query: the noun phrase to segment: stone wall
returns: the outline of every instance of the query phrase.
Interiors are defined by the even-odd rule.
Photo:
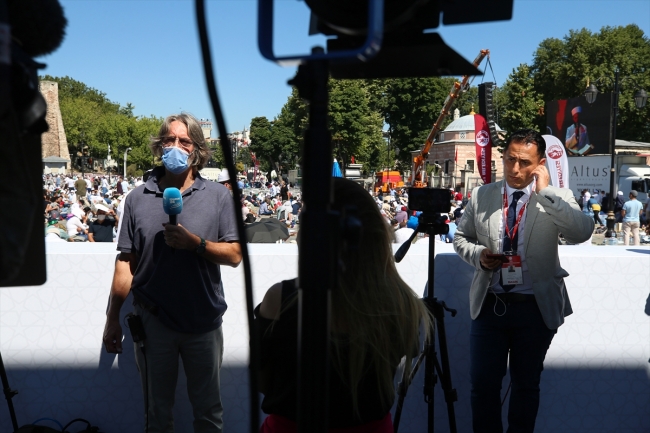
[[[68,145],[60,111],[58,92],[58,83],[51,81],[41,81],[39,85],[39,90],[44,97],[47,103],[47,110],[46,119],[49,129],[48,131],[42,134],[42,157],[44,158],[53,156],[68,159],[70,159]],[[70,167],[68,162],[68,168]]]

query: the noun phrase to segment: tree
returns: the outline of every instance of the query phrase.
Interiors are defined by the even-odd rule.
[[[54,77],[47,75],[38,78],[42,81],[55,81],[58,85],[59,99],[75,99],[79,98],[96,103],[99,108],[104,112],[118,112],[120,109],[120,105],[110,101],[106,96],[106,94],[83,83],[75,80],[68,76],[62,77]]]
[[[307,104],[299,98],[298,93],[294,89],[279,114],[272,122],[265,117],[256,117],[251,120],[250,134],[251,140],[249,147],[251,151],[255,152],[258,162],[267,161],[269,166],[262,165],[264,171],[271,169],[281,172],[294,168],[297,161],[301,144],[303,140],[303,128],[306,128],[307,120]]]
[[[89,154],[97,158],[107,158],[109,145],[111,158],[121,163],[124,151],[130,146],[129,161],[139,167],[146,168],[152,167],[155,163],[148,146],[152,137],[157,134],[163,119],[154,116],[148,117],[137,117],[133,115],[134,106],[131,102],[122,108],[119,104],[109,101],[105,93],[99,91],[69,77],[58,78],[44,75],[41,80],[57,81],[59,88],[59,96],[61,113],[69,147],[72,153],[80,154],[82,141],[88,148]]]
[[[128,117],[134,117],[133,111],[135,108],[129,101],[126,106],[122,107],[119,109],[119,113]]]
[[[531,68],[525,64],[521,64],[511,73],[503,88],[498,91],[499,95],[494,98],[497,106],[500,107],[499,126],[510,133],[520,129],[527,128],[534,128],[543,131],[546,129],[539,129],[540,116],[543,116],[544,99],[537,92],[534,87],[534,79],[531,73]]]
[[[402,162],[402,169],[410,167],[411,151],[420,150],[424,144],[431,129],[442,109],[445,101],[456,79],[450,78],[431,77],[427,78],[387,79],[386,97],[384,112],[385,121],[389,126],[389,131],[391,138],[391,143],[401,149],[399,157]],[[463,93],[451,110],[458,107],[464,115],[469,113],[472,103],[477,111],[478,94],[476,88],[471,88],[469,92]],[[452,121],[452,117],[448,116],[441,125],[441,131]]]
[[[532,123],[540,130],[545,130],[545,117],[543,111],[533,114],[533,107],[543,101],[572,98],[579,96],[584,93],[588,81],[593,81],[601,77],[612,77],[617,66],[620,70],[620,75],[630,77],[642,88],[646,89],[650,88],[650,41],[638,26],[632,24],[626,26],[604,27],[597,33],[593,33],[586,29],[572,30],[563,39],[551,38],[543,40],[535,52],[532,65],[521,65],[513,72],[503,88],[511,87],[506,99],[508,103],[520,106],[525,112],[518,121],[514,113],[510,113],[508,119],[503,123],[514,127]],[[626,84],[620,96],[620,112],[618,117],[617,138],[631,140],[650,141],[650,106],[638,111],[634,104],[633,97],[636,87],[632,82]],[[606,80],[597,84],[600,92],[613,92],[613,83]]]
[[[353,156],[364,165],[366,171],[377,170],[379,163],[379,157],[378,147],[383,147],[382,131],[383,121],[381,114],[371,108],[371,98],[368,86],[361,80],[330,80],[329,125],[334,153],[343,165],[342,170],[347,165]]]
[[[255,152],[256,156],[258,160],[267,160],[270,166],[277,169],[275,161],[278,161],[278,156],[281,152],[274,148],[274,144],[271,137],[272,135],[272,125],[266,117],[256,117],[251,120],[250,131],[250,142],[249,147],[251,151]]]

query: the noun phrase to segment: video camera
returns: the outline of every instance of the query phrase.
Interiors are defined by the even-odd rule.
[[[409,210],[420,211],[426,213],[449,213],[451,209],[451,197],[449,189],[435,188],[416,188],[412,187],[408,189],[409,205]]]

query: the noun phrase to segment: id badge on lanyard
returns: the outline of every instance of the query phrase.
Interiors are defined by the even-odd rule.
[[[523,284],[523,274],[521,261],[521,257],[515,253],[511,252],[504,252],[506,261],[502,264],[501,274],[502,280],[504,285],[514,285]]]
[[[506,236],[510,239],[511,251],[503,251],[506,260],[502,265],[501,273],[502,279],[504,285],[514,285],[523,284],[523,276],[521,256],[517,254],[517,245],[513,242],[523,216],[527,207],[528,203],[524,204],[518,213],[512,229],[508,229],[507,219],[508,209],[509,209],[506,190],[504,189],[503,223],[504,237]]]

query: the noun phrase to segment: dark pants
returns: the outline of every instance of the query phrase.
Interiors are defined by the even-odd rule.
[[[200,334],[185,334],[167,328],[155,315],[139,306],[135,306],[135,312],[142,317],[146,338],[146,361],[138,345],[134,343],[136,362],[140,374],[143,391],[148,397],[148,433],[174,433],[173,411],[179,364],[179,356],[182,360],[187,382],[187,392],[193,411],[193,432],[198,433],[223,433],[223,410],[220,393],[220,369],[223,358],[223,335],[222,328]]]
[[[470,337],[470,354],[471,400],[473,420],[473,429],[475,433],[503,433],[501,399],[502,380],[506,373],[508,359],[510,355],[510,374],[512,382],[508,416],[508,433],[533,432],[539,404],[540,380],[544,359],[548,348],[557,330],[550,330],[545,326],[541,314],[535,301],[518,303],[504,303],[498,300],[492,295],[488,295],[477,319],[472,321]]]
[[[600,211],[593,210],[593,215],[595,223],[596,224],[603,225],[602,221],[600,219],[599,215]]]

